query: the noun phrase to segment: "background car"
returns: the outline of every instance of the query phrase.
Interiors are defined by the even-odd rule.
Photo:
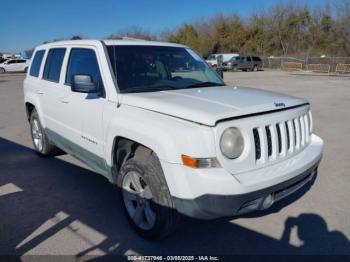
[[[5,61],[2,63],[0,63],[0,73],[11,72],[27,72],[28,67],[29,63],[29,60],[23,59],[10,59],[6,61]]]
[[[257,71],[262,69],[262,61],[259,57],[255,56],[243,56],[239,57],[235,57],[231,58],[228,62],[224,62],[222,66],[224,70],[229,71],[236,71],[240,70],[245,71]]]
[[[231,59],[240,55],[238,54],[233,53],[229,53],[227,54],[211,54],[206,60],[207,64],[213,67],[217,67],[217,62],[218,56],[221,56],[223,62],[227,62]]]

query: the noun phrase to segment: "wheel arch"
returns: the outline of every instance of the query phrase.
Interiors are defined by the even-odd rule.
[[[141,159],[147,156],[153,152],[156,154],[156,152],[150,148],[138,142],[122,136],[118,136],[114,138],[111,155],[112,153],[112,159],[113,175],[118,174],[123,164],[128,160],[132,158],[133,159]]]
[[[29,102],[25,102],[25,106],[26,110],[27,120],[30,121],[30,117],[32,112],[35,108],[35,105]]]
[[[39,102],[39,99],[33,95],[29,93],[27,93],[26,92],[24,101],[25,105],[26,113],[28,121],[30,120],[30,115],[33,109],[35,109],[37,112],[39,116],[41,124],[43,127],[47,127],[46,126],[45,120],[43,116],[43,111]]]

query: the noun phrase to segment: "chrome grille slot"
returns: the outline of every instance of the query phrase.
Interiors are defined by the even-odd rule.
[[[303,117],[300,117],[299,120],[300,124],[301,136],[301,146],[302,148],[305,144],[305,126],[304,122]]]

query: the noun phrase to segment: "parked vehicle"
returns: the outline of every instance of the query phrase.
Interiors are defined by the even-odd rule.
[[[77,40],[45,44],[36,48],[29,71],[24,81],[24,100],[35,150],[42,155],[53,155],[59,148],[75,157],[119,187],[123,206],[130,223],[140,235],[146,238],[160,238],[172,233],[183,215],[201,219],[209,219],[240,214],[268,208],[276,202],[315,180],[323,149],[323,141],[313,133],[313,123],[309,103],[303,99],[258,89],[228,86],[223,81],[192,49],[183,45],[159,42],[114,40]]]
[[[257,71],[262,69],[262,61],[259,57],[255,56],[243,56],[241,57],[234,57],[232,58],[228,61],[223,63],[223,69],[227,71],[236,71],[240,70],[245,71],[249,70],[250,71]]]
[[[212,54],[208,57],[206,61],[208,65],[212,66],[213,67],[217,67],[217,62],[218,56],[221,56],[222,58],[222,62],[228,62],[231,58],[239,56],[239,54],[231,53],[227,53],[229,54]]]
[[[22,59],[9,59],[1,63],[0,64],[0,73],[11,72],[27,72],[28,66],[29,65],[28,60]]]

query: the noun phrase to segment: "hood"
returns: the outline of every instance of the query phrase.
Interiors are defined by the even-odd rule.
[[[292,107],[307,103],[305,100],[298,98],[282,94],[253,88],[225,86],[216,87],[194,88],[166,91],[138,93],[122,94],[120,103],[149,110],[191,121],[210,126],[215,126],[218,121],[229,118],[240,117],[245,115]]]

